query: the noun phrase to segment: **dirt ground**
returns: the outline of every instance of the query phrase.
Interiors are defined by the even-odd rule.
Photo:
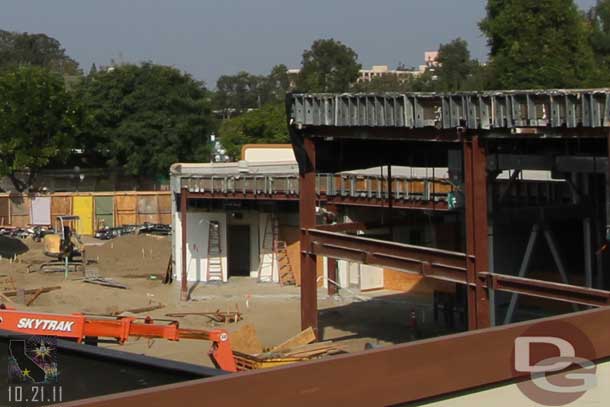
[[[50,260],[43,252],[42,245],[29,239],[23,240],[0,237],[0,277],[12,276],[18,288],[36,288],[44,286],[61,286],[62,289],[43,294],[30,306],[9,304],[19,309],[37,312],[108,314],[159,303],[164,304],[164,308],[136,316],[168,319],[167,313],[186,312],[241,311],[244,317],[243,321],[232,324],[217,324],[202,316],[177,317],[181,327],[205,329],[220,327],[233,331],[246,324],[253,324],[264,347],[276,345],[299,332],[300,325],[299,288],[259,283],[254,279],[244,277],[230,279],[229,283],[220,285],[201,284],[191,287],[191,301],[184,303],[179,301],[179,284],[165,285],[161,282],[169,260],[171,241],[166,237],[128,235],[109,241],[87,240],[87,256],[92,262],[89,267],[101,276],[113,279],[128,286],[126,290],[89,284],[82,281],[82,273],[72,272],[66,281],[62,271],[43,273],[38,271],[41,264]],[[440,334],[432,322],[430,300],[388,291],[362,294],[353,290],[342,290],[341,295],[329,297],[323,289],[318,292],[322,339],[340,341],[349,352],[362,350],[366,342],[381,346]],[[191,340],[172,342],[161,340],[134,339],[123,345],[104,345],[122,350],[203,365],[212,366],[206,354],[210,343]],[[419,326],[413,327],[410,317],[415,310]]]

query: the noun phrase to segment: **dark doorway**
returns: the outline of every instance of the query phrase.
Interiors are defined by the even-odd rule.
[[[250,227],[247,225],[229,225],[228,230],[228,273],[229,277],[240,276],[250,276]]]

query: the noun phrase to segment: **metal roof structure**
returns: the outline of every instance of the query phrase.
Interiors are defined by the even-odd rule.
[[[293,94],[288,96],[288,107],[291,124],[298,128],[305,126],[419,128],[453,129],[457,128],[490,130],[495,129],[511,129],[525,127],[576,128],[582,127],[589,128],[610,127],[610,88],[581,90],[554,90],[502,91],[446,93],[395,93],[373,94],[358,93],[354,94]]]

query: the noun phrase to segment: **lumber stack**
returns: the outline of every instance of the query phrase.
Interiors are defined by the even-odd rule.
[[[313,343],[316,339],[314,332],[310,328],[303,331],[294,337],[264,352],[253,354],[242,352],[236,349],[233,351],[238,370],[249,370],[274,367],[313,359],[344,352],[343,347],[330,341]]]

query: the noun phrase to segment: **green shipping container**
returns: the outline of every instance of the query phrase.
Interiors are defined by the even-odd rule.
[[[114,217],[113,196],[95,196],[95,226],[96,230],[103,227],[114,227]]]

